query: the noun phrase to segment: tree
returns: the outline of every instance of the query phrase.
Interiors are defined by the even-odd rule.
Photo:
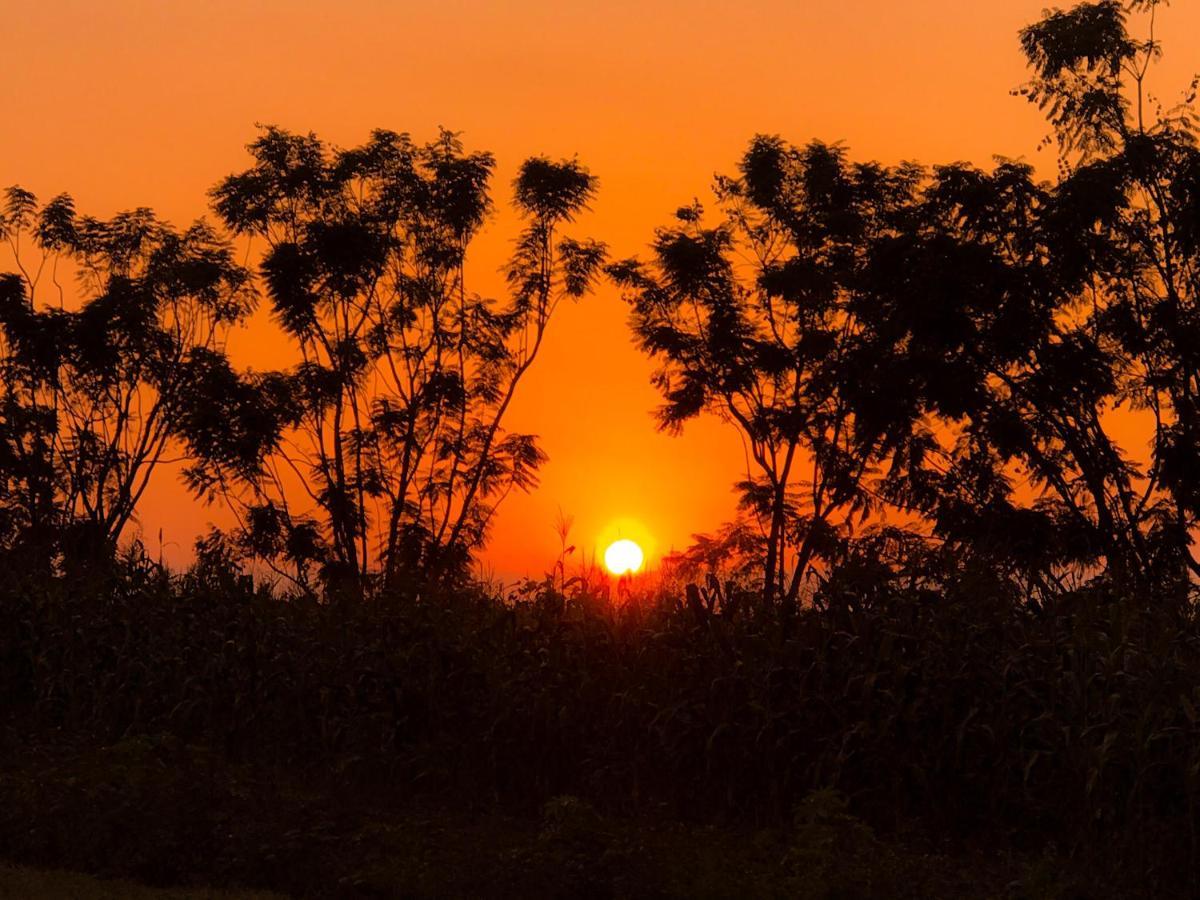
[[[0,425],[0,473],[3,477],[4,540],[49,559],[57,552],[84,559],[111,551],[134,517],[139,500],[177,438],[197,370],[222,357],[224,334],[252,310],[249,273],[234,261],[231,247],[202,221],[179,233],[144,208],[122,213],[106,221],[77,215],[70,197],[62,194],[41,207],[30,192],[10,187],[0,224],[0,238],[8,242],[18,272],[0,278],[0,366],[4,373],[3,421]],[[82,303],[69,310],[62,269],[74,268]],[[41,307],[36,298],[47,277],[54,294],[52,305]]]
[[[1154,2],[1099,2],[1049,14],[1022,32],[1022,45],[1036,77],[1020,91],[1047,110],[1061,149],[1058,182],[1037,182],[1028,165],[1004,161],[989,173],[964,165],[939,167],[925,186],[909,227],[872,247],[859,316],[870,319],[856,368],[864,399],[876,396],[905,410],[888,428],[902,429],[904,420],[931,425],[897,440],[884,496],[929,518],[934,535],[963,555],[983,556],[1043,591],[1064,571],[1102,575],[1130,590],[1187,587],[1187,570],[1199,571],[1190,550],[1196,508],[1189,506],[1196,433],[1189,430],[1195,383],[1195,246],[1182,237],[1195,228],[1196,194],[1189,189],[1198,167],[1190,109],[1195,82],[1181,106],[1149,116],[1145,94],[1147,72],[1159,49],[1153,36]],[[1124,436],[1130,427],[1116,415],[1125,405],[1152,418],[1154,437],[1150,460]],[[1148,14],[1150,39],[1136,41],[1126,29],[1130,10]],[[869,418],[862,399],[854,403],[858,422]]]
[[[1188,572],[1200,573],[1190,545],[1200,502],[1197,408],[1197,231],[1200,173],[1191,109],[1196,81],[1178,107],[1150,112],[1144,82],[1159,49],[1152,32],[1156,2],[1096,2],[1049,14],[1021,34],[1035,77],[1021,92],[1047,109],[1061,149],[1059,179],[1041,183],[1024,163],[1001,161],[990,173],[964,164],[937,167],[849,165],[842,150],[815,143],[799,150],[775,138],[755,138],[740,165],[740,177],[717,179],[718,222],[708,226],[698,205],[680,210],[677,225],[657,232],[652,265],[624,262],[609,270],[628,290],[641,346],[664,363],[655,377],[665,395],[662,422],[671,428],[706,410],[720,415],[741,430],[759,476],[742,484],[747,506],[763,520],[765,593],[790,602],[807,565],[847,557],[852,527],[869,514],[893,508],[908,518],[907,535],[890,529],[884,544],[910,545],[913,535],[944,545],[939,560],[980,559],[1034,590],[1053,591],[1064,573],[1101,574],[1126,588],[1187,589]],[[1150,419],[1154,436],[1149,460],[1126,440],[1117,414],[1125,405]],[[1127,30],[1132,10],[1148,16],[1151,38],[1136,41]]]
[[[402,575],[438,579],[459,572],[485,534],[497,506],[512,489],[529,489],[544,458],[533,435],[508,432],[502,424],[519,384],[534,362],[559,302],[586,294],[604,257],[603,244],[560,236],[595,194],[595,180],[578,162],[533,158],[523,164],[514,186],[514,203],[525,222],[507,271],[511,295],[503,305],[467,290],[467,250],[490,213],[491,154],[465,152],[457,136],[448,132],[424,146],[394,132],[376,131],[364,146],[335,152],[316,137],[269,128],[249,147],[255,165],[222,181],[212,192],[216,211],[231,230],[266,241],[260,272],[277,322],[296,349],[300,362],[280,379],[242,387],[248,399],[221,413],[227,419],[269,408],[271,415],[236,431],[260,435],[261,455],[247,442],[240,453],[222,445],[214,432],[206,459],[192,470],[193,484],[201,491],[221,490],[239,512],[248,545],[264,559],[317,560],[328,578],[358,591],[376,574],[390,584]]]
[[[853,525],[879,506],[867,482],[884,451],[884,435],[856,422],[853,381],[847,374],[863,324],[854,304],[872,243],[904,227],[921,173],[916,167],[849,163],[843,149],[816,142],[798,149],[774,137],[755,137],[739,165],[739,177],[720,177],[715,185],[718,219],[709,225],[699,203],[677,211],[677,224],[656,233],[651,264],[630,260],[610,266],[609,273],[627,290],[634,328],[643,349],[663,364],[654,377],[666,400],[658,415],[664,428],[675,430],[700,412],[714,413],[740,430],[752,470],[740,485],[743,507],[757,518],[765,538],[763,585],[768,602],[776,596],[793,605],[816,560],[834,558]]]
[[[1079,293],[1079,333],[1086,333],[1110,355],[1115,398],[1153,420],[1149,465],[1129,467],[1130,476],[1113,482],[1104,498],[1097,498],[1098,513],[1127,547],[1124,569],[1141,581],[1172,577],[1182,582],[1200,572],[1191,544],[1200,508],[1200,422],[1196,403],[1200,386],[1200,319],[1196,299],[1200,281],[1200,164],[1193,107],[1199,82],[1194,77],[1172,107],[1151,100],[1148,88],[1152,64],[1163,52],[1154,29],[1161,0],[1103,1],[1049,13],[1021,33],[1021,44],[1035,77],[1018,92],[1046,111],[1059,148],[1062,179],[1056,191],[1060,217],[1077,225],[1073,240],[1061,253],[1064,263],[1088,270]],[[1139,39],[1131,31],[1131,16],[1140,16],[1146,36]]]

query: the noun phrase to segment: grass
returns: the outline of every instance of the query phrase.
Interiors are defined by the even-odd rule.
[[[605,814],[577,796],[555,796],[533,816],[517,816],[494,809],[442,808],[381,785],[370,791],[330,775],[228,765],[192,748],[140,738],[105,748],[43,744],[9,756],[0,789],[14,803],[0,817],[9,850],[40,863],[56,862],[109,875],[103,880],[10,866],[3,875],[20,895],[103,897],[276,896],[195,889],[166,892],[110,878],[116,872],[159,884],[195,882],[268,887],[285,896],[408,897],[716,898],[749,896],[829,900],[836,898],[1012,897],[1009,886],[1040,878],[1028,862],[998,853],[956,857],[879,840],[831,791],[812,795],[793,826],[767,829],[698,824],[647,815],[637,819]],[[198,830],[191,795],[203,796],[210,826]],[[27,841],[13,840],[17,820],[33,829]],[[205,853],[190,856],[179,849],[199,842]],[[136,803],[139,819],[130,822],[129,810]]]
[[[155,888],[137,884],[126,879],[103,879],[77,873],[0,864],[0,900],[100,900],[278,900],[279,894],[253,891],[229,891],[195,888]]]
[[[1194,611],[1095,593],[1051,609],[1025,604],[982,580],[919,590],[847,584],[833,587],[823,606],[786,621],[748,596],[714,593],[694,604],[666,595],[615,605],[590,595],[563,597],[547,587],[507,603],[470,590],[431,599],[384,597],[350,607],[279,597],[216,571],[179,577],[133,565],[96,582],[0,586],[0,715],[0,846],[12,862],[169,884],[238,885],[312,896],[785,896],[815,897],[1012,896],[1043,897],[1187,896],[1195,892],[1197,789],[1200,778],[1200,642]]]

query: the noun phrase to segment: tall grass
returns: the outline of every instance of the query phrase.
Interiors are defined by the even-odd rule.
[[[1140,873],[1152,885],[1195,888],[1197,793],[1200,778],[1200,641],[1195,610],[1094,591],[1065,596],[1053,609],[1022,603],[986,577],[965,575],[938,591],[848,584],[828,586],[818,604],[784,620],[753,596],[717,585],[615,603],[588,591],[564,597],[552,584],[508,600],[466,590],[440,597],[381,596],[354,606],[280,597],[217,565],[176,576],[134,558],[89,581],[22,583],[15,570],[0,591],[0,685],[9,726],[29,735],[57,729],[109,743],[140,734],[167,735],[238,761],[301,767],[320,766],[478,805],[530,811],[564,793],[584,797],[605,811],[757,825],[789,821],[814,789],[837,788],[873,827],[1032,849],[1052,845],[1065,854],[1094,854],[1114,870]]]

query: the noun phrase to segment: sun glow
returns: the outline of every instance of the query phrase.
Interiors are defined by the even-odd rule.
[[[611,573],[618,576],[637,572],[642,567],[644,560],[644,554],[638,544],[631,540],[621,539],[610,544],[606,550],[604,556],[605,565]]]

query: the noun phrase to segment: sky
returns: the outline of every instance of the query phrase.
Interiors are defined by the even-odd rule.
[[[612,0],[608,2],[436,0],[196,0],[0,0],[6,35],[0,55],[0,186],[18,183],[45,198],[70,191],[81,211],[101,216],[144,205],[181,226],[206,213],[206,193],[219,179],[250,164],[245,149],[260,123],[313,132],[336,146],[357,145],[376,127],[409,132],[418,141],[434,138],[440,126],[461,132],[468,149],[495,153],[497,213],[474,248],[468,272],[476,292],[501,291],[499,269],[517,225],[503,206],[516,168],[527,156],[578,157],[600,180],[600,195],[572,233],[604,239],[616,258],[639,254],[678,206],[706,197],[715,173],[730,172],[754,133],[844,142],[854,160],[990,163],[996,155],[1026,159],[1051,176],[1053,152],[1036,150],[1047,129],[1035,108],[1008,93],[1026,78],[1016,32],[1040,16],[1045,0],[740,0]],[[604,284],[594,295],[558,312],[538,362],[522,386],[506,425],[538,434],[549,457],[537,491],[507,500],[483,557],[486,570],[504,578],[547,572],[559,552],[555,523],[560,510],[575,519],[571,540],[583,553],[621,535],[643,542],[652,560],[734,516],[732,484],[746,469],[738,435],[716,421],[693,422],[679,438],[658,432],[651,414],[660,401],[648,378],[654,366],[633,345],[624,304],[615,288]],[[225,524],[221,511],[192,501],[170,472],[162,472],[143,501],[140,526],[149,549],[181,563],[209,523]],[[1179,0],[1158,16],[1166,53],[1156,76],[1164,100],[1171,100],[1200,66],[1200,4]],[[261,319],[230,340],[239,362],[264,369],[287,354]]]

